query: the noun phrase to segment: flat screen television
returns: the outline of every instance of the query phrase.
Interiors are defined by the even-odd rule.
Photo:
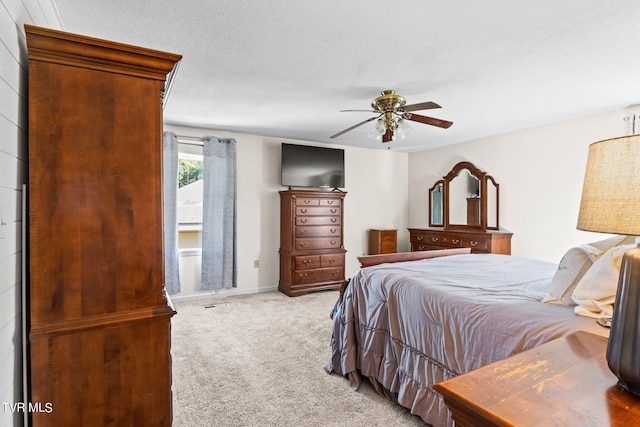
[[[330,188],[335,189],[340,188],[344,188],[345,184],[344,161],[344,150],[331,148],[282,143],[281,170],[281,185],[291,187],[301,187]]]

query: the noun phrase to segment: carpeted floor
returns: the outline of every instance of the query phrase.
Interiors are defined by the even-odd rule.
[[[420,419],[398,405],[379,395],[365,382],[358,392],[352,390],[347,379],[335,374],[328,375],[324,370],[330,356],[331,321],[329,313],[337,298],[338,292],[328,291],[290,298],[279,292],[273,292],[180,303],[176,304],[177,315],[172,319],[172,337],[174,420],[174,427],[224,426],[427,426]]]

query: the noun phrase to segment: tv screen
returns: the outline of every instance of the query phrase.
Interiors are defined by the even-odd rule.
[[[344,188],[345,182],[344,175],[344,149],[339,149],[309,146],[282,143],[281,170],[281,185],[291,187],[317,187]]]

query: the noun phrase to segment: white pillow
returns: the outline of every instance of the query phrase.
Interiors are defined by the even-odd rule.
[[[569,306],[575,304],[571,297],[576,286],[580,280],[594,263],[605,253],[596,247],[589,245],[581,245],[576,247],[569,249],[562,258],[554,275],[549,289],[542,302]]]
[[[625,252],[637,246],[633,244],[632,245],[616,246],[609,250],[597,260],[578,283],[574,290],[572,297],[576,305],[574,312],[579,315],[590,317],[599,318],[604,317],[611,318],[613,313],[613,304],[615,300],[622,258]]]
[[[603,253],[616,246],[627,245],[635,243],[635,236],[620,235],[616,235],[609,238],[594,242],[588,245],[593,246],[601,250]]]

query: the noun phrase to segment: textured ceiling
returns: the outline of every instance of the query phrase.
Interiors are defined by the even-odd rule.
[[[640,0],[540,0],[533,2],[506,0],[460,0],[453,2],[430,0],[381,1],[309,0],[54,0],[67,31],[184,55],[164,113],[167,123],[275,137],[381,149],[386,146],[367,137],[373,121],[334,140],[328,137],[374,115],[360,112],[338,112],[342,109],[366,109],[382,89],[393,89],[407,98],[408,104],[435,101],[443,108],[417,113],[455,122],[448,130],[412,122],[413,132],[404,140],[391,143],[394,150],[415,151],[606,111],[640,103],[638,72],[640,68]]]

